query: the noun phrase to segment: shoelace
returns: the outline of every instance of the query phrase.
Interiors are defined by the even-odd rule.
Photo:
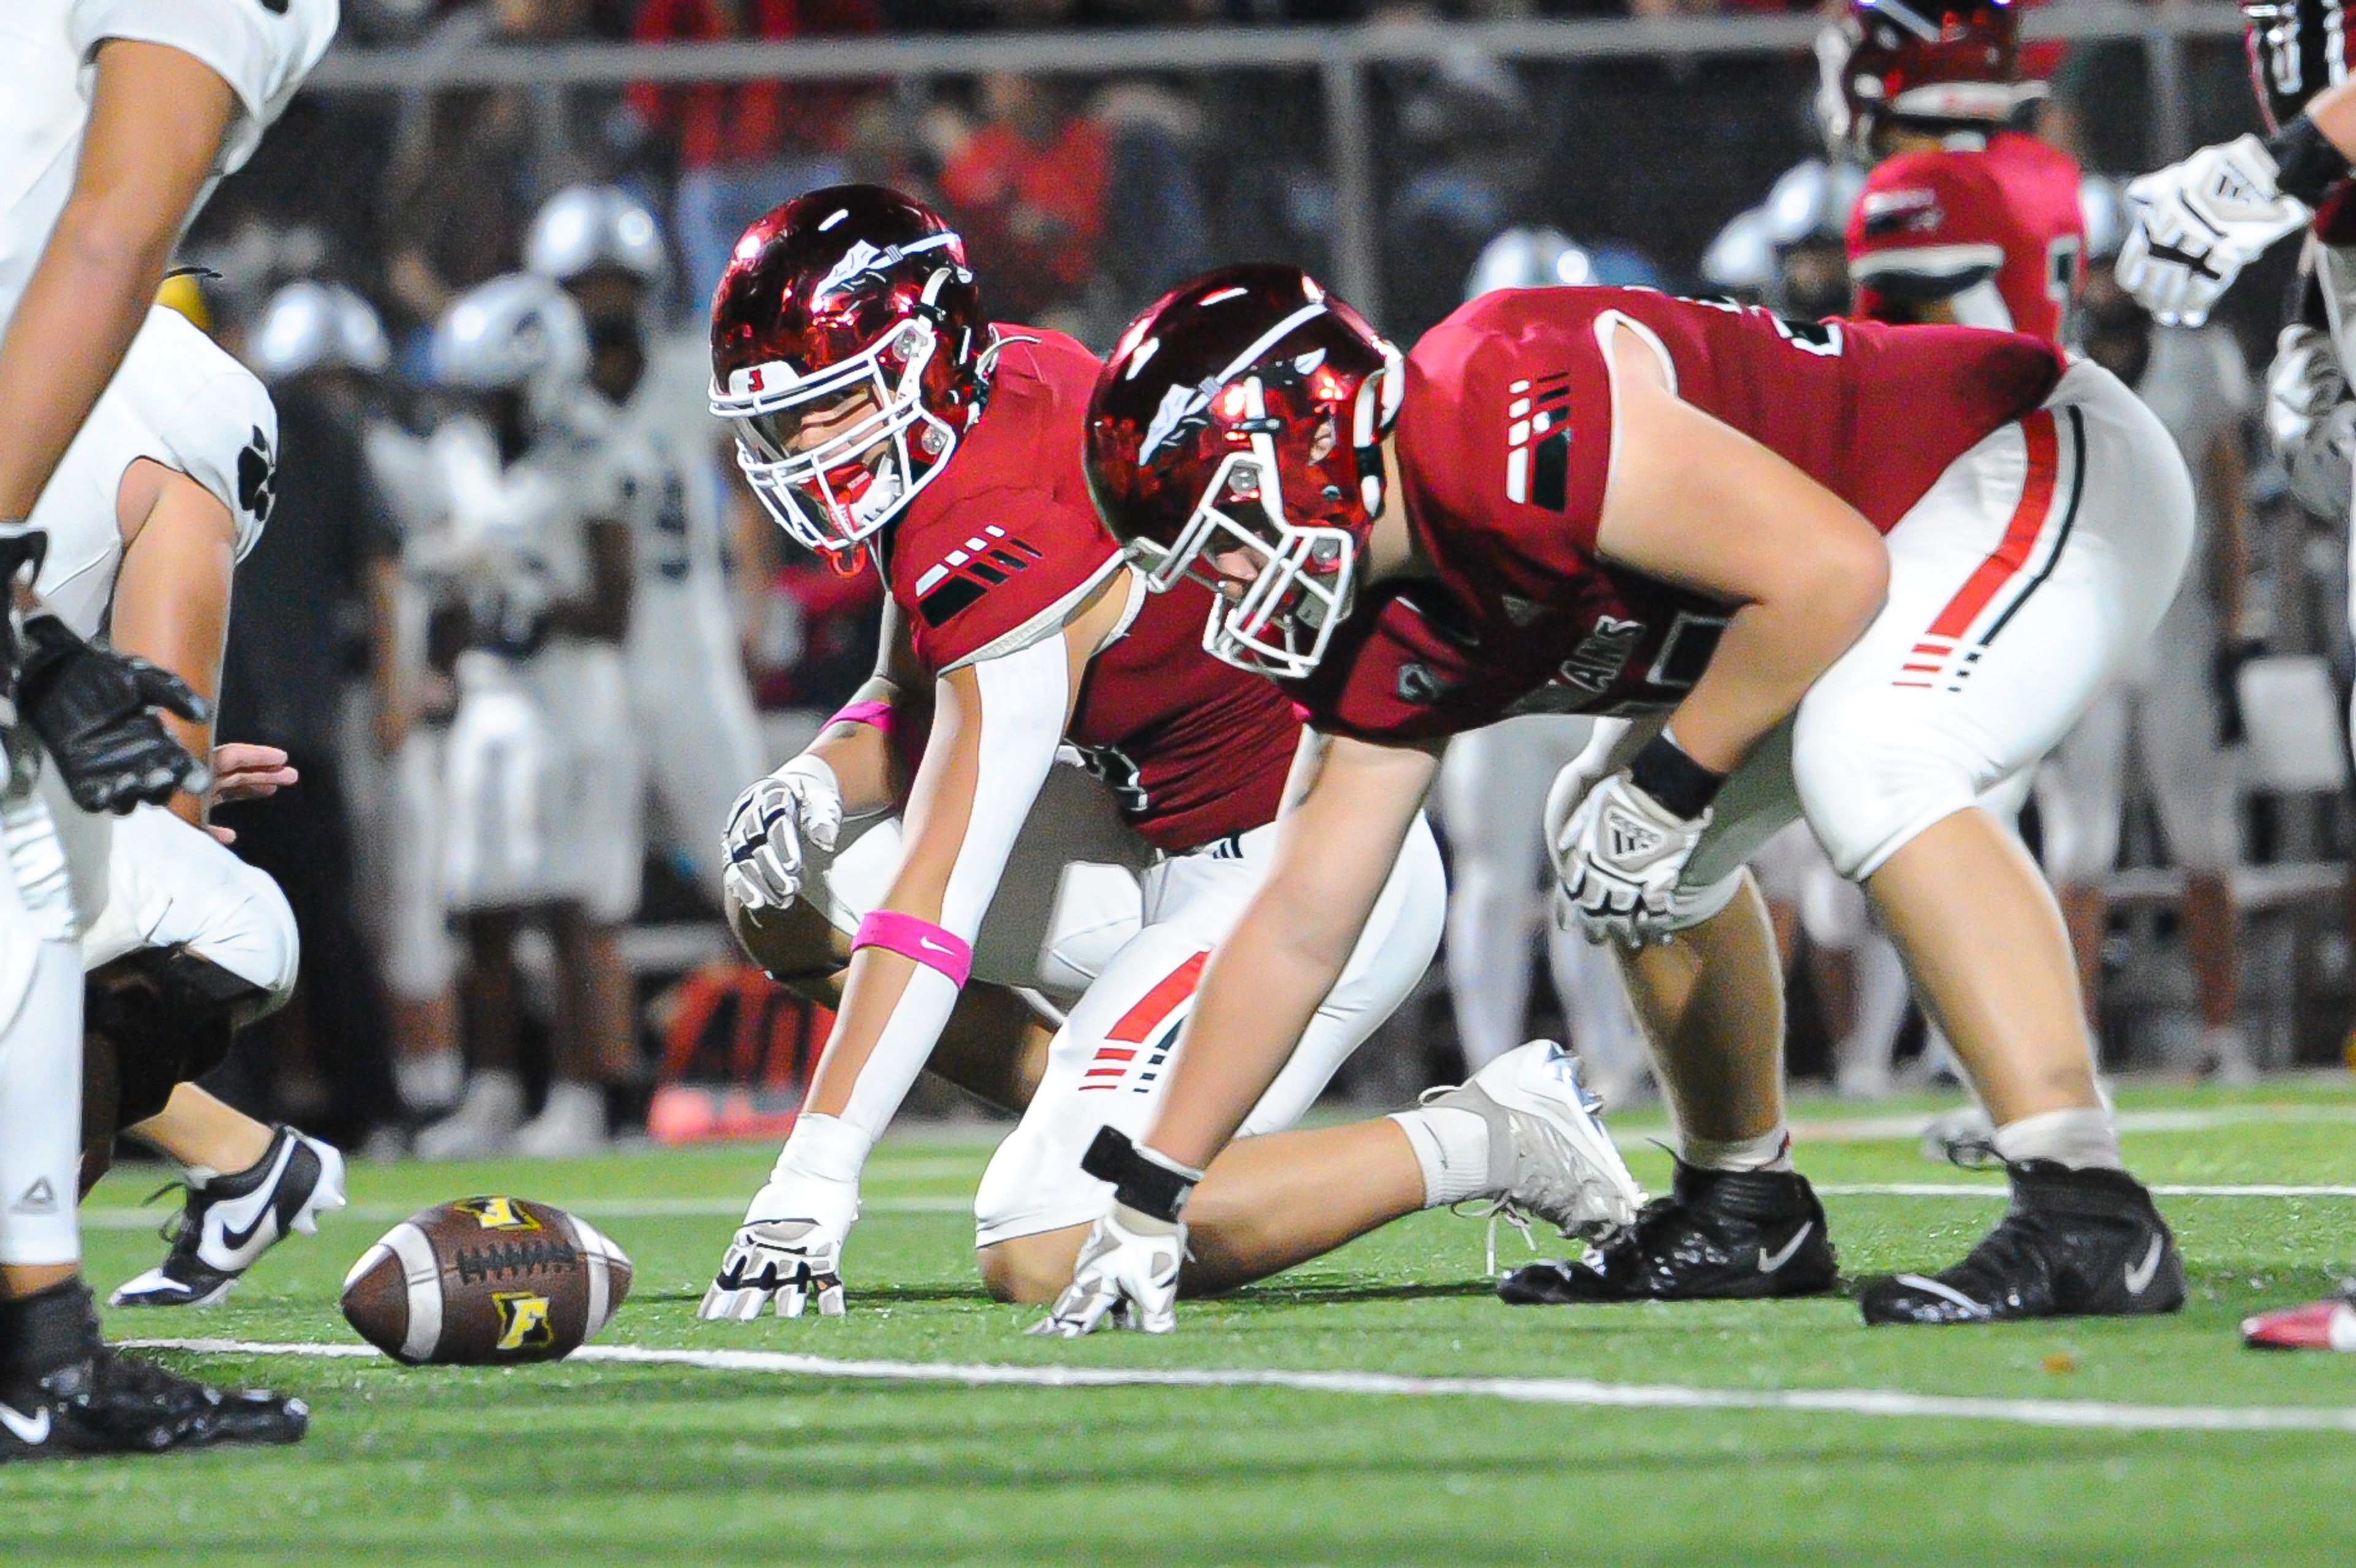
[[[187,1200],[197,1196],[198,1189],[185,1181],[172,1181],[161,1186],[141,1201],[140,1208],[149,1207],[167,1193],[178,1192],[185,1195],[180,1207],[173,1211],[159,1227],[158,1237],[176,1246],[187,1228]]]

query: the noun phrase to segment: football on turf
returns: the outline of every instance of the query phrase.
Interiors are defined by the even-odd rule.
[[[566,1356],[603,1328],[626,1297],[632,1280],[632,1264],[616,1245],[587,1222],[552,1206],[503,1196],[467,1198],[423,1211],[393,1227],[359,1259],[346,1277],[342,1296],[343,1314],[362,1337],[390,1356],[410,1364],[505,1364],[555,1360]]]

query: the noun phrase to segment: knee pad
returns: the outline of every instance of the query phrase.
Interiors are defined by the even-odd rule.
[[[1922,723],[1873,723],[1872,704],[1857,704],[1814,725],[1804,707],[1794,737],[1793,776],[1803,812],[1837,870],[1853,881],[1866,879],[1908,841],[1939,820],[1975,805],[1979,792],[1977,772],[1983,764],[1964,744]]]
[[[260,1008],[269,994],[238,975],[183,949],[145,949],[118,959],[89,976],[85,987],[85,1095],[101,1104],[112,1103],[112,1127],[84,1128],[108,1136],[161,1112],[177,1084],[201,1077],[224,1061],[237,1028]]]

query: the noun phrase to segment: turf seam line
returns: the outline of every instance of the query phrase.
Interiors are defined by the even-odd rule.
[[[573,1353],[573,1362],[654,1366],[859,1381],[1072,1389],[1151,1387],[1199,1389],[1269,1388],[1333,1394],[1483,1398],[1526,1403],[1611,1408],[1779,1413],[1976,1421],[2040,1427],[2154,1432],[2297,1431],[2356,1433],[2356,1408],[2146,1405],[2104,1402],[1933,1395],[1875,1389],[1739,1390],[1652,1384],[1617,1384],[1574,1378],[1430,1377],[1389,1373],[1269,1369],[1149,1369],[849,1360],[759,1350],[589,1345]],[[221,1339],[157,1339],[125,1341],[129,1348],[235,1355],[385,1360],[369,1346],[310,1342],[252,1342]]]

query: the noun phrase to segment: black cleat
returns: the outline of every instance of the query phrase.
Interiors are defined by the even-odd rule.
[[[11,1366],[0,1383],[0,1461],[164,1451],[224,1444],[280,1445],[299,1441],[307,1429],[308,1409],[305,1402],[261,1392],[226,1392],[102,1346],[87,1289],[77,1281],[5,1306]]]
[[[2171,1233],[2142,1185],[2122,1170],[2072,1168],[2053,1162],[2030,1160],[2009,1166],[2013,1198],[2004,1219],[1960,1262],[1934,1275],[1901,1274],[1869,1281],[1859,1298],[1868,1325],[1971,1323],[2063,1317],[2155,1315],[2178,1311],[2186,1300],[2185,1273]]]
[[[1511,1304],[1603,1303],[1650,1300],[1768,1298],[1825,1294],[1837,1283],[1837,1264],[1822,1209],[1806,1179],[1794,1172],[1705,1170],[1679,1159],[1670,1194],[1645,1203],[1632,1227],[1596,1247],[1577,1264],[1544,1260],[1515,1270],[1499,1282],[1499,1296]]]
[[[174,1243],[163,1263],[114,1290],[109,1306],[211,1306],[224,1298],[241,1275],[274,1243],[292,1233],[316,1233],[318,1214],[344,1207],[344,1161],[337,1149],[282,1124],[262,1158],[247,1170],[189,1180],[184,1210],[166,1223],[164,1234]]]

